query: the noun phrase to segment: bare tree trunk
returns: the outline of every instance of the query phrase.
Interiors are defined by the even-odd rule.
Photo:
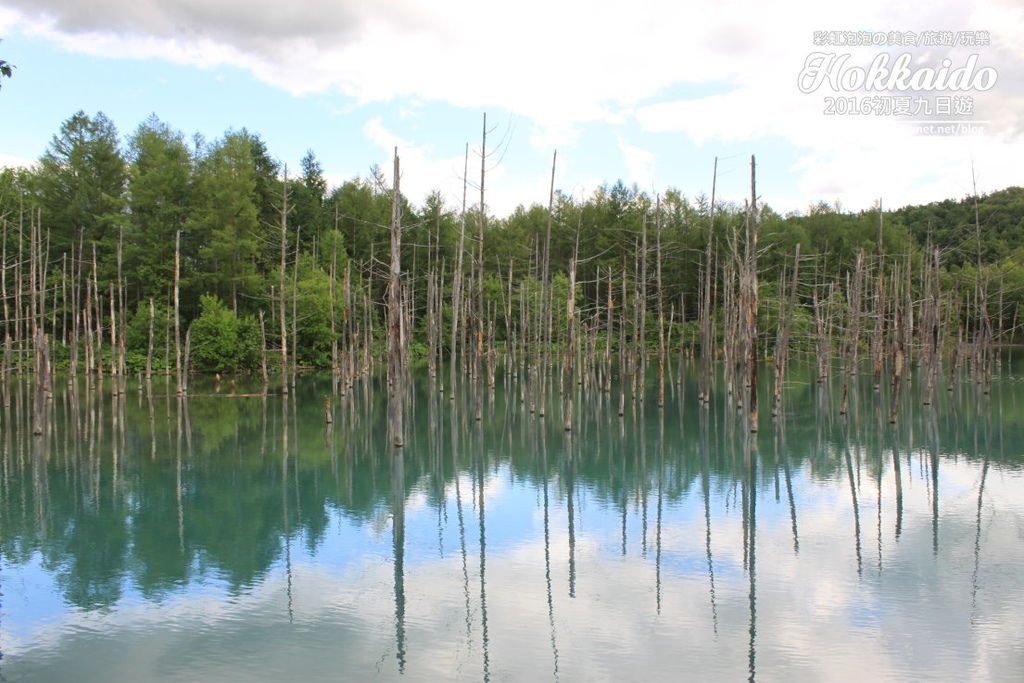
[[[553,154],[551,171],[544,252],[542,256],[541,294],[542,298],[542,325],[540,329],[539,349],[541,361],[539,367],[539,383],[540,397],[538,403],[538,413],[542,418],[545,414],[547,383],[549,360],[552,343],[553,318],[552,309],[552,290],[550,272],[551,233],[553,216],[554,188],[557,154],[557,149]]]
[[[793,316],[793,312],[797,296],[798,277],[800,256],[800,246],[799,241],[795,248],[789,296],[784,305],[784,312],[780,320],[775,353],[775,368],[774,397],[772,411],[772,417],[778,417],[781,411],[783,384],[788,363],[789,343],[789,337]]]
[[[962,348],[964,341],[964,331],[963,326],[960,320],[960,304],[956,301],[953,308],[953,317],[957,322],[957,341],[953,348],[952,357],[950,360],[947,387],[947,392],[952,392],[960,367],[962,356]]]
[[[117,333],[116,300],[114,284],[112,281],[109,285],[110,336],[111,346],[110,371],[113,384],[113,393],[116,395],[118,391],[119,374],[117,346]]]
[[[391,388],[389,400],[389,426],[392,443],[396,447],[404,447],[404,423],[405,379],[406,365],[402,318],[401,271],[401,210],[400,187],[400,163],[396,148],[394,153],[393,174],[392,218],[390,232],[390,264],[388,288],[388,326],[387,330],[388,350],[388,377]]]
[[[183,364],[182,371],[182,385],[180,396],[187,396],[188,386],[188,379],[190,371],[191,334],[191,329],[192,325],[190,324],[186,331],[184,346]]]
[[[260,335],[260,349],[261,375],[263,383],[263,393],[266,393],[266,388],[269,384],[269,380],[267,355],[266,329],[264,312],[260,309],[259,313]]]
[[[173,303],[174,307],[174,332],[175,354],[176,388],[176,393],[180,396],[185,394],[185,387],[183,373],[180,328],[180,246],[181,230],[176,231],[174,269]],[[87,337],[87,349],[90,342]]]
[[[509,262],[509,271],[504,309],[506,336],[506,359],[505,363],[506,377],[508,377],[510,373],[516,366],[517,359],[516,354],[517,345],[516,334],[512,317],[513,277],[513,261],[510,257]]]
[[[449,399],[454,401],[457,371],[457,345],[459,338],[459,325],[462,309],[463,261],[465,246],[466,212],[468,177],[468,166],[469,146],[467,142],[465,149],[463,183],[462,208],[460,218],[460,229],[455,271],[453,277],[452,302],[451,310],[452,317],[450,353],[450,362]]]
[[[863,277],[863,252],[859,249],[856,256],[856,261],[852,287],[849,294],[849,324],[845,341],[846,349],[843,360],[843,366],[841,374],[841,392],[840,415],[846,415],[848,407],[849,378],[856,373],[856,360],[859,337],[859,330],[861,299],[861,288]]]
[[[19,210],[17,262],[14,269],[14,344],[22,352],[22,342],[24,338],[22,331],[25,324],[22,320],[25,318],[22,304],[23,278],[24,249],[23,245],[24,235],[24,225],[23,210]],[[24,372],[23,363],[23,357],[19,354],[14,360],[15,373],[20,376]]]
[[[92,314],[92,289],[88,275],[86,275],[85,286],[85,297],[84,306],[80,312],[81,316],[81,323],[84,329],[85,335],[85,374],[88,380],[93,370],[94,364],[94,358],[93,331],[91,318]],[[175,311],[177,311],[177,305],[175,305]],[[180,366],[180,355],[178,364]],[[81,264],[78,270],[81,271]]]
[[[163,374],[168,376],[171,374],[172,366],[170,353],[171,341],[171,312],[169,308],[165,310],[165,322],[164,362],[164,372]]]
[[[474,419],[478,422],[483,419],[483,374],[480,367],[483,356],[484,309],[483,304],[483,235],[487,221],[487,206],[485,200],[484,190],[486,175],[487,147],[487,115],[484,113],[480,149],[480,203],[477,218],[476,263],[476,309],[473,315],[473,368],[471,373],[475,387],[473,394],[473,407]]]
[[[287,167],[285,165],[282,188],[282,204],[280,210],[280,221],[279,225],[280,237],[279,288],[278,294],[279,314],[279,326],[281,365],[280,371],[281,381],[281,392],[285,395],[289,394],[288,371],[289,358],[288,351],[285,295],[286,280],[287,232],[287,221],[289,212],[288,203],[288,176]]]
[[[922,328],[927,336],[927,358],[925,395],[922,405],[931,405],[934,398],[934,389],[937,378],[941,343],[940,326],[940,295],[939,291],[940,263],[939,249],[935,248],[932,253],[933,263],[927,278],[925,289],[928,308],[922,320]]]
[[[751,155],[751,216],[746,244],[746,286],[747,286],[745,315],[746,319],[746,335],[748,340],[749,384],[749,401],[747,407],[750,431],[756,433],[758,429],[757,376],[757,350],[758,332],[757,319],[759,303],[758,296],[757,250],[759,218],[756,201],[756,169],[755,158]]]
[[[67,322],[68,312],[70,308],[68,300],[67,287],[67,271],[68,265],[67,254],[62,254],[61,277],[61,299],[62,303],[61,320],[61,337],[62,343],[66,346],[68,342],[68,335]],[[56,333],[56,322],[55,319],[51,329]]]
[[[879,203],[878,260],[878,269],[874,309],[875,316],[872,340],[872,352],[874,383],[874,391],[880,390],[884,353],[885,303],[885,259],[883,229],[884,216],[881,197]]]
[[[149,320],[147,345],[146,376],[147,378],[152,376],[152,366],[154,343],[154,330],[155,310],[153,298],[149,298]]]
[[[708,233],[705,248],[702,299],[700,311],[701,345],[701,369],[699,381],[699,399],[706,407],[710,399],[710,385],[713,348],[712,313],[711,309],[712,303],[711,295],[713,271],[712,256],[712,245],[714,237],[714,224],[715,198],[717,175],[717,157],[715,157],[711,201],[709,209],[709,218]]]
[[[664,407],[665,390],[666,350],[663,283],[662,278],[662,221],[659,195],[656,202],[656,275],[657,297],[658,333],[659,353],[658,398],[658,407]]]
[[[0,397],[3,407],[9,406],[8,385],[7,381],[11,366],[12,359],[11,318],[8,301],[7,278],[7,228],[8,224],[6,220],[0,219],[3,223],[3,231],[0,237],[0,248],[3,252],[0,256],[0,299],[2,299],[3,313],[3,341],[4,345],[2,361],[0,365]]]
[[[32,371],[38,376],[39,368],[38,322],[36,314],[37,306],[37,278],[36,233],[35,210],[31,211],[29,221],[28,284],[27,288],[28,300],[28,309],[26,317],[26,328],[34,350]]]
[[[334,210],[334,233],[331,240],[332,248],[329,278],[329,310],[331,337],[331,369],[332,377],[337,378],[339,372],[338,343],[338,336],[336,316],[337,263],[338,226],[338,207],[335,201]]]
[[[988,303],[988,280],[982,273],[982,256],[980,216],[976,183],[974,169],[972,163],[972,181],[975,222],[976,269],[975,296],[977,307],[977,321],[975,339],[975,348],[976,382],[983,385],[983,393],[988,394],[992,375],[991,360],[992,329]]]
[[[351,262],[347,262],[343,284],[343,297],[345,304],[345,319],[344,324],[347,334],[345,349],[345,359],[342,363],[345,367],[345,375],[346,387],[351,387],[355,373],[355,362],[357,345],[354,310],[353,305],[354,301],[351,290]]]
[[[813,305],[815,317],[817,360],[817,374],[816,381],[820,384],[825,381],[829,369],[831,350],[831,340],[828,328],[830,324],[828,317],[828,311],[831,294],[823,301],[819,299],[816,285],[813,297]]]
[[[737,330],[735,320],[735,272],[738,260],[735,248],[735,230],[732,239],[733,258],[726,261],[723,271],[722,296],[722,313],[723,323],[722,346],[725,392],[728,397],[732,398],[735,375],[734,368],[736,361]]]
[[[534,250],[536,263],[537,280],[540,285],[540,301],[535,301],[532,296],[530,302],[531,310],[530,321],[533,328],[533,342],[529,357],[528,371],[530,384],[529,395],[529,413],[534,414],[540,412],[542,417],[544,412],[542,393],[540,386],[543,381],[540,366],[545,325],[544,316],[544,305],[543,254],[538,240],[535,239]]]
[[[895,271],[893,280],[896,288],[893,298],[893,330],[891,390],[891,397],[889,415],[889,422],[894,425],[897,420],[899,402],[905,358],[904,337],[905,324],[904,317],[904,305],[900,298],[900,282],[898,270]]]
[[[295,384],[295,377],[298,369],[297,340],[298,327],[297,326],[298,316],[297,312],[298,292],[297,284],[298,280],[299,260],[299,250],[301,230],[301,224],[296,229],[296,236],[294,256],[292,272],[292,291],[291,295],[292,311],[291,327],[292,329],[292,344],[291,349],[292,361],[291,365],[292,371],[289,376],[290,385],[294,390]]]
[[[572,431],[573,420],[575,383],[575,360],[577,340],[577,328],[575,304],[576,292],[576,273],[578,250],[579,231],[577,228],[576,243],[573,255],[569,265],[569,275],[568,292],[566,308],[567,333],[568,337],[566,347],[563,371],[563,394],[564,404],[563,415],[564,431]]]
[[[103,373],[102,353],[103,335],[102,325],[103,315],[103,307],[98,286],[98,269],[95,242],[92,246],[93,286],[95,312],[93,319],[95,326],[96,358],[95,366],[98,377],[102,377]]]
[[[79,334],[80,282],[80,273],[81,269],[80,258],[76,260],[74,243],[71,247],[71,306],[69,311],[71,319],[71,332],[68,338],[70,361],[68,382],[72,386],[77,378],[79,358]]]
[[[118,359],[119,388],[118,393],[122,395],[125,393],[126,375],[126,349],[125,344],[126,322],[126,309],[125,287],[123,273],[123,250],[124,230],[120,227],[116,256],[117,262],[117,275],[118,307],[119,311],[118,322],[119,335],[117,335],[116,352]]]
[[[486,156],[486,140],[487,134],[486,113],[483,115],[480,178],[480,196],[478,222],[477,261],[476,288],[477,286],[476,311],[474,318],[475,350],[473,357],[473,370],[472,374],[477,385],[474,395],[475,417],[476,421],[482,421],[482,382],[481,363],[484,351],[484,319],[485,315],[484,304],[484,260],[483,255],[484,237],[487,219],[485,198]]]
[[[641,402],[645,400],[646,388],[647,344],[647,297],[648,275],[648,249],[647,216],[646,211],[641,223],[640,275],[637,330],[639,337],[637,347],[639,354],[639,362],[633,367],[637,375],[637,386]]]
[[[435,305],[436,301],[436,274],[432,267],[428,270],[427,279],[426,305],[427,347],[428,375],[432,384],[435,380],[437,372],[436,359],[438,334]]]

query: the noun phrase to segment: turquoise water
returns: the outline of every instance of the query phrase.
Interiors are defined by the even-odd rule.
[[[988,396],[970,382],[939,392],[937,406],[921,406],[917,386],[906,386],[899,424],[887,424],[888,399],[872,392],[869,378],[854,387],[851,414],[838,416],[838,387],[817,384],[798,366],[788,382],[784,418],[776,422],[766,415],[771,387],[763,385],[761,431],[752,438],[720,394],[708,411],[698,408],[691,379],[670,383],[665,408],[656,407],[651,380],[645,402],[629,399],[620,419],[617,393],[577,398],[575,430],[564,433],[556,394],[544,419],[525,411],[516,382],[500,373],[478,423],[466,397],[452,402],[420,376],[408,419],[408,446],[398,452],[388,444],[385,391],[372,381],[332,400],[333,425],[324,422],[324,398],[333,394],[329,377],[300,375],[293,397],[196,397],[180,403],[159,378],[151,398],[133,381],[124,397],[111,397],[110,387],[58,391],[44,436],[32,437],[30,398],[17,392],[2,418],[0,509],[0,673],[6,681],[408,680],[1018,681],[1024,667],[1024,384],[1006,364]],[[214,393],[212,380],[195,380],[192,391]],[[237,391],[260,391],[239,380]]]

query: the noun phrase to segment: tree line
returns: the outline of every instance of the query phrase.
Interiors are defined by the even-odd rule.
[[[482,166],[487,159],[486,142],[467,151],[466,166],[481,164],[481,176],[468,178],[461,207],[434,191],[417,206],[388,185],[379,169],[330,188],[312,150],[291,170],[276,161],[260,134],[232,129],[216,140],[190,139],[153,115],[123,140],[108,117],[77,112],[64,122],[36,166],[0,172],[5,373],[30,364],[34,329],[47,336],[53,367],[129,373],[171,371],[187,351],[190,370],[268,372],[266,367],[366,367],[383,358],[389,325],[401,325],[404,351],[430,365],[432,376],[459,345],[488,372],[494,348],[514,356],[574,344],[584,351],[668,348],[680,354],[727,340],[730,295],[726,278],[744,276],[730,265],[756,256],[756,273],[747,273],[746,295],[756,299],[753,354],[772,355],[779,321],[787,318],[786,344],[828,354],[814,345],[839,328],[867,344],[877,326],[868,302],[907,278],[905,297],[919,314],[933,276],[947,335],[971,336],[984,318],[994,339],[1014,330],[1024,283],[1024,190],[1019,187],[926,205],[852,212],[822,202],[801,214],[781,215],[755,194],[743,205],[669,189],[655,196],[617,181],[586,196],[569,196],[552,185],[550,197],[528,199],[506,217],[488,214]],[[393,246],[400,261],[397,318],[388,319]],[[847,317],[859,281],[863,326]],[[756,255],[746,251],[752,205],[756,211]],[[868,287],[869,278],[887,275],[881,289]],[[912,327],[912,343],[923,344],[920,327]],[[391,242],[396,215],[400,223],[398,245]]]

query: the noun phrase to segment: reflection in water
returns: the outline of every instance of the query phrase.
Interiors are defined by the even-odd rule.
[[[939,549],[939,438],[935,412],[929,409],[925,418],[925,427],[930,445],[929,464],[931,474],[932,514],[932,537],[933,553],[938,555]]]
[[[897,440],[894,437],[894,442],[892,450],[892,454],[893,474],[895,482],[895,501],[896,509],[895,532],[895,539],[899,540],[902,531],[903,509],[903,492],[902,477],[900,469],[900,448]]]
[[[748,429],[744,429],[744,462],[746,466],[747,476],[743,483],[744,489],[744,499],[747,503],[745,514],[748,530],[749,548],[746,554],[748,561],[747,569],[749,582],[748,602],[749,603],[748,682],[754,683],[756,676],[756,602],[757,588],[756,577],[757,479],[757,461],[756,444]]]
[[[799,554],[799,538],[797,518],[797,510],[793,490],[792,475],[790,457],[786,442],[785,422],[776,424],[775,435],[775,442],[776,452],[781,455],[792,531],[793,550],[795,554]]]
[[[843,437],[843,451],[852,504],[854,527],[855,553],[857,560],[857,572],[859,576],[862,572],[861,535],[859,508],[857,497],[857,484],[855,480],[853,464],[852,463],[850,450],[849,435],[844,432]]]
[[[558,680],[558,659],[557,630],[555,616],[551,574],[550,513],[549,486],[548,478],[544,478],[542,483],[543,497],[544,556],[545,566],[545,583],[550,633],[550,638],[553,661],[553,677]],[[548,470],[548,455],[546,430],[541,429],[534,432],[539,434],[541,461],[544,472]]]
[[[849,413],[833,420],[839,397],[810,370],[807,383],[793,381],[786,404],[790,413],[752,437],[731,405],[685,411],[678,397],[697,395],[685,376],[669,385],[664,408],[649,396],[618,415],[614,394],[579,395],[571,433],[561,427],[558,392],[548,392],[544,419],[519,405],[528,392],[513,375],[497,372],[494,391],[447,400],[428,382],[411,398],[405,450],[395,451],[386,439],[386,394],[372,378],[339,396],[330,377],[301,377],[291,397],[178,399],[158,377],[130,397],[97,380],[81,378],[55,394],[40,436],[31,435],[37,396],[18,384],[8,387],[0,416],[0,593],[0,671],[6,679],[319,679],[369,676],[427,678],[671,679],[682,668],[701,680],[818,680],[824,672],[853,667],[872,678],[1011,680],[1024,664],[1015,646],[1024,636],[1024,591],[1020,589],[1024,424],[1014,382],[996,383],[980,405],[971,390],[947,392],[932,406],[910,409],[898,425],[888,425],[875,392],[851,385]],[[334,395],[333,422],[325,424],[323,396]]]
[[[981,554],[982,515],[985,484],[988,473],[990,460],[989,453],[991,442],[991,429],[992,425],[990,412],[985,414],[982,419],[983,426],[981,430],[976,430],[974,441],[975,452],[979,452],[978,431],[982,431],[984,442],[981,450],[983,462],[977,496],[977,512],[975,526],[974,557],[974,563],[971,586],[971,623],[975,623],[975,611],[977,607],[978,580]]]
[[[396,657],[400,674],[404,673],[406,664],[405,641],[405,609],[406,605],[404,571],[405,541],[405,509],[404,452],[400,449],[394,449],[392,456],[391,474],[392,490],[392,532],[394,576],[395,632]]]
[[[571,450],[567,447],[564,452],[564,480],[568,529],[568,597],[576,598],[576,579],[577,575],[576,558],[576,526],[575,522],[576,510],[575,492],[576,488],[576,461]],[[572,446],[571,438],[567,437],[567,445]]]
[[[657,614],[661,615],[662,599],[661,572],[662,546],[662,524],[664,481],[664,408],[659,406],[658,413],[658,465],[656,511],[656,558],[655,562],[656,604]]]
[[[707,562],[713,632],[717,638],[718,632],[718,619],[715,598],[715,589],[714,566],[712,548],[712,524],[710,486],[710,442],[708,430],[708,412],[701,410],[700,415],[701,467],[701,475],[705,522],[705,546]]]
[[[490,677],[489,656],[489,641],[487,611],[486,568],[485,480],[482,426],[480,420],[475,420],[473,431],[474,438],[472,451],[476,478],[477,507],[479,527],[479,563],[480,605],[482,649],[483,680],[488,681]],[[481,409],[478,397],[474,399],[477,410]]]

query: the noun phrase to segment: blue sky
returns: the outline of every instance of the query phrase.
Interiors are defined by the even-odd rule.
[[[1017,164],[1024,147],[1024,10],[1013,0],[919,4],[870,0],[839,10],[824,10],[808,0],[788,0],[770,7],[748,0],[695,3],[653,0],[628,9],[620,3],[576,0],[525,0],[514,5],[453,0],[431,3],[403,0],[279,3],[170,0],[102,0],[84,5],[67,0],[0,0],[0,56],[17,67],[0,91],[0,164],[27,164],[41,155],[62,121],[78,110],[107,113],[126,137],[151,112],[189,136],[197,132],[211,140],[242,126],[263,135],[272,155],[295,169],[307,148],[316,151],[332,184],[367,172],[374,163],[388,170],[391,147],[397,145],[403,160],[403,189],[414,201],[439,188],[453,207],[460,201],[464,145],[471,144],[470,179],[476,178],[482,114],[487,112],[490,141],[488,204],[493,214],[506,215],[517,203],[546,202],[552,151],[558,150],[557,188],[576,196],[620,179],[654,193],[673,186],[691,197],[710,193],[713,159],[719,157],[718,193],[737,202],[749,193],[749,155],[758,158],[758,193],[779,211],[801,210],[818,201],[837,202],[850,210],[867,209],[880,196],[888,207],[970,194],[972,163],[982,192],[1022,183]],[[955,120],[979,125],[972,134],[923,135],[917,126],[882,115],[826,115],[826,97],[908,96],[900,90],[799,92],[796,80],[812,51],[849,52],[852,64],[867,64],[880,47],[823,47],[813,44],[814,30],[923,31],[927,29],[990,32],[990,44],[976,47],[891,47],[890,54],[913,53],[915,68],[937,67],[945,56],[957,67],[972,53],[998,77],[991,90],[968,92],[975,110]]]

